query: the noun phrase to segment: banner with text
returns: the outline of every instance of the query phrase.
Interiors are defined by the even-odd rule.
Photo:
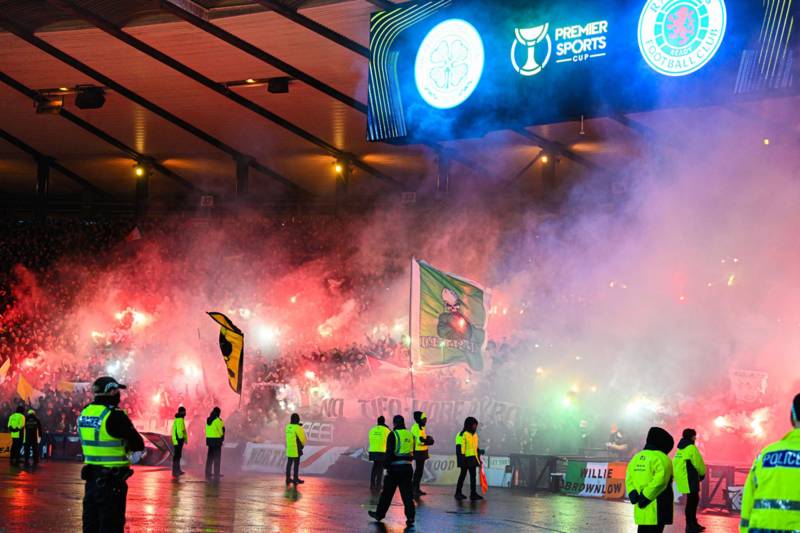
[[[377,397],[370,399],[355,399],[333,398],[323,399],[311,414],[323,418],[342,418],[372,420],[379,416],[389,416],[399,413],[408,413],[418,410],[426,412],[429,420],[461,424],[467,416],[474,416],[481,420],[493,420],[516,423],[524,411],[519,405],[486,397],[469,400],[425,400],[417,399],[412,403],[409,398],[389,397]]]
[[[627,463],[604,463],[569,460],[564,485],[562,491],[566,494],[575,496],[608,499],[622,499],[625,495],[625,480]]]
[[[242,470],[266,473],[285,473],[286,455],[285,445],[264,443],[264,444],[247,442],[245,449]],[[349,447],[321,446],[306,446],[303,450],[303,455],[300,462],[300,468],[304,474],[317,475],[323,475],[339,460],[340,456],[348,451]]]

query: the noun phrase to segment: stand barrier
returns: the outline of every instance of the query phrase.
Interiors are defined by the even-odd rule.
[[[554,487],[551,481],[552,475],[566,471],[566,463],[563,458],[546,455],[511,454],[511,488],[525,489],[530,492],[547,491],[558,491],[561,487]]]
[[[706,509],[722,510],[733,512],[739,512],[741,508],[742,489],[745,483],[749,468],[723,465],[708,465],[706,478],[702,481],[700,507]]]

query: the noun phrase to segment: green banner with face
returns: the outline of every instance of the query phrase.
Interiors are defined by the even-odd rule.
[[[472,370],[483,370],[483,350],[485,346],[488,300],[486,289],[476,283],[436,269],[423,261],[414,260],[412,266],[412,356],[418,366],[444,366],[466,362]]]

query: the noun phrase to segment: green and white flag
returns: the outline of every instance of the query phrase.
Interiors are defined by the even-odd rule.
[[[421,366],[443,366],[466,363],[474,370],[483,370],[483,352],[487,339],[486,331],[489,305],[489,291],[477,283],[436,269],[425,262],[414,259],[412,263],[411,308],[411,353],[414,364]]]

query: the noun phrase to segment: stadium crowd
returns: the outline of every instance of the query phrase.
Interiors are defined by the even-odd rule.
[[[24,221],[0,221],[0,240],[7,244],[0,251],[0,416],[5,420],[21,400],[21,392],[37,410],[46,432],[74,432],[77,415],[90,398],[87,385],[132,350],[132,314],[125,314],[113,331],[94,333],[88,351],[80,325],[62,318],[85,299],[95,270],[126,262],[139,244],[134,241],[167,237],[186,224],[186,219],[157,220],[134,223],[129,220],[72,220]],[[255,349],[257,357],[247,358],[243,408],[231,414],[227,422],[242,438],[263,438],[265,426],[279,427],[289,412],[314,399],[326,398],[344,391],[370,390],[363,385],[373,373],[368,359],[387,361],[401,368],[407,359],[405,346],[398,337],[381,333],[365,337],[361,342],[329,347],[286,346],[267,354]],[[286,217],[272,219],[267,227],[287,245],[274,252],[285,270],[347,247],[347,236],[335,237],[324,217]],[[152,400],[144,397],[133,375],[123,405],[131,417],[153,431],[166,429],[178,403],[194,403],[202,411],[218,400],[204,388],[178,390],[163,382]],[[349,292],[361,310],[369,307],[372,287],[384,287],[394,274],[391,262],[355,275],[345,269],[343,260],[340,269],[328,273],[332,290]],[[511,425],[503,420],[485,420],[481,431],[487,445],[499,451],[530,451],[536,430],[532,424]],[[425,386],[443,397],[461,397],[474,387],[447,369],[422,379]],[[236,297],[235,289],[221,276],[206,287],[208,291],[220,290],[216,296],[228,302]],[[510,360],[510,348],[504,343],[498,347],[492,343],[489,348],[493,371]],[[247,243],[266,230],[262,220],[261,224],[242,224],[238,243]],[[177,271],[204,268],[183,261],[180,242],[168,251]],[[238,261],[237,270],[241,276],[255,275],[270,258],[248,266],[248,261]],[[159,273],[145,271],[138,273],[143,287]],[[55,268],[64,263],[81,265],[79,269]],[[63,355],[55,365],[52,355]]]

